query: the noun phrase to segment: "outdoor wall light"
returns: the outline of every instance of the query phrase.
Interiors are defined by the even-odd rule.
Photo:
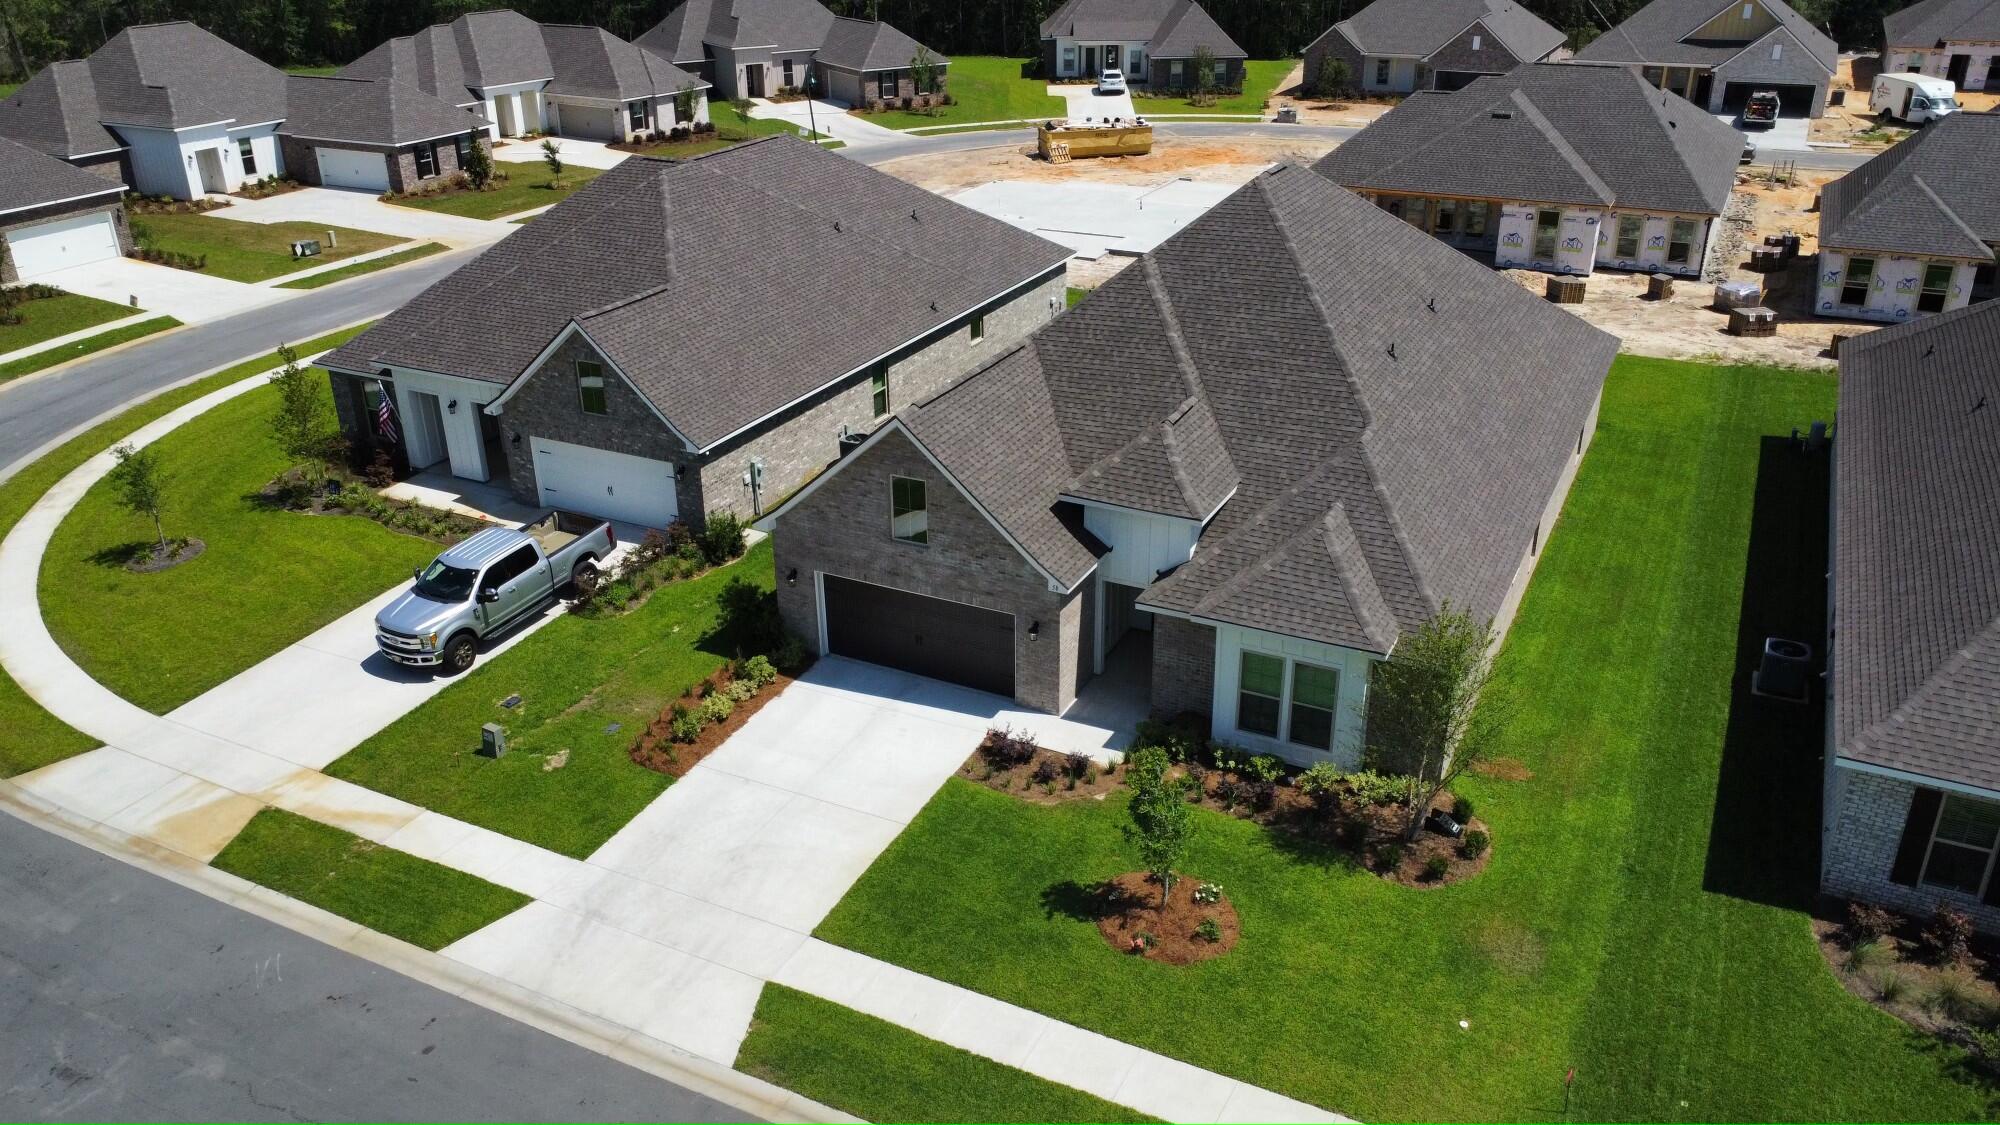
[[[1028,639],[1032,642],[1038,639],[1039,629],[1039,621],[1032,622],[1028,631]]]
[[[459,404],[458,399],[451,399],[447,405],[447,412],[454,415],[456,414]]]
[[[788,586],[795,586],[798,575],[797,568],[792,568],[787,575],[787,582]]]
[[[521,444],[522,436],[518,430],[511,434],[510,444],[517,447]]]

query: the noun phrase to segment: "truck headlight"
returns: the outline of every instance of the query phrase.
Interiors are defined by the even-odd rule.
[[[435,631],[426,635],[424,639],[424,647],[428,649],[435,649],[437,646],[438,635]]]

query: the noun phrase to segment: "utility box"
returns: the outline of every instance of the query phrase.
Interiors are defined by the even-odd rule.
[[[503,756],[506,750],[506,729],[498,723],[489,722],[482,725],[480,755],[496,759]]]
[[[293,242],[291,248],[295,259],[301,259],[321,255],[321,243],[317,240],[306,239]]]

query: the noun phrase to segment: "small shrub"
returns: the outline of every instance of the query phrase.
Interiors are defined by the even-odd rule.
[[[1845,966],[1849,972],[1859,974],[1888,964],[1891,959],[1889,950],[1877,942],[1870,941],[1853,945],[1846,955]]]
[[[789,674],[794,673],[804,668],[808,658],[808,651],[805,641],[795,634],[785,633],[772,650],[771,662],[779,669]]]
[[[1407,782],[1404,778],[1381,774],[1371,770],[1362,770],[1343,775],[1343,779],[1357,800],[1367,804],[1381,806],[1403,802],[1407,795]]]
[[[1400,868],[1404,854],[1404,846],[1400,843],[1389,843],[1378,848],[1376,853],[1379,863],[1386,869],[1393,871]]]
[[[1189,724],[1151,720],[1144,720],[1136,727],[1134,748],[1158,747],[1164,751],[1170,761],[1178,763],[1197,760],[1206,755],[1208,749],[1205,735]]]
[[[1206,917],[1196,926],[1195,935],[1200,940],[1211,943],[1220,942],[1222,935],[1219,924],[1214,917]]]
[[[1424,876],[1431,881],[1439,881],[1450,871],[1450,858],[1442,854],[1435,854],[1426,858],[1424,865]]]
[[[711,723],[720,723],[727,720],[735,710],[735,703],[726,693],[716,692],[703,700],[700,709],[700,713],[705,721]]]
[[[755,690],[760,690],[775,681],[779,673],[770,659],[762,655],[755,655],[745,662],[739,674],[741,678],[749,682]]]
[[[1045,758],[1037,762],[1032,774],[1032,779],[1034,783],[1046,786],[1052,785],[1061,775],[1061,770],[1055,761]]]
[[[1474,814],[1474,804],[1471,799],[1463,796],[1454,796],[1451,811],[1452,818],[1462,825],[1469,824]]]
[[[1284,776],[1285,766],[1283,760],[1272,754],[1259,754],[1249,758],[1247,764],[1247,772],[1255,782],[1274,783]]]
[[[1938,974],[1923,1000],[1925,1006],[1935,1013],[1955,1020],[1970,1021],[1978,1018],[1989,1007],[1983,1002],[1974,979],[1961,969],[1953,969]]]
[[[712,566],[720,565],[741,555],[744,549],[742,521],[733,513],[720,510],[709,514],[706,525],[699,539],[700,550],[706,562]]]
[[[1844,930],[1850,944],[1855,946],[1877,944],[1883,941],[1895,928],[1897,918],[1893,913],[1881,907],[1854,900],[1849,902]]]
[[[1483,830],[1474,829],[1466,831],[1460,842],[1460,852],[1466,859],[1477,859],[1486,851],[1490,843],[1489,835]]]
[[[1005,725],[988,729],[982,752],[987,761],[1000,770],[1025,765],[1035,757],[1036,746],[1027,730],[1017,731]]]
[[[734,703],[741,703],[746,701],[756,694],[757,688],[747,680],[741,679],[732,680],[721,692]]]
[[[1264,780],[1254,780],[1240,784],[1240,795],[1255,812],[1268,812],[1275,804],[1278,787],[1276,781]]]
[[[1342,773],[1334,764],[1322,762],[1314,765],[1299,775],[1294,782],[1296,788],[1325,811],[1329,805],[1337,809],[1339,797],[1344,787]]]
[[[1072,752],[1065,755],[1063,765],[1064,770],[1071,779],[1080,779],[1084,777],[1091,771],[1093,763],[1091,758],[1087,755],[1079,752]]]
[[[1946,967],[1963,965],[1971,959],[1970,944],[1973,930],[1970,916],[1941,901],[1922,934],[1922,944],[1927,955],[1933,964]]]
[[[682,704],[676,703],[669,721],[669,736],[673,741],[681,743],[692,743],[697,739],[704,725],[700,714],[691,711]]]
[[[1911,984],[1909,975],[1900,969],[1886,969],[1875,975],[1871,983],[1878,998],[1885,1004],[1894,1004],[1907,997]]]
[[[1222,896],[1223,890],[1220,884],[1212,882],[1203,882],[1196,887],[1192,896],[1194,902],[1203,905],[1211,905],[1219,902]]]

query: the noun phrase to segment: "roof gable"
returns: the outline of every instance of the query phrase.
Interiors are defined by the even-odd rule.
[[[1883,16],[1885,43],[1889,48],[1910,47],[1929,49],[1951,42],[2000,42],[2000,0],[1921,0],[1917,3]]]
[[[1823,188],[1820,243],[1831,248],[1992,260],[1991,244],[2000,242],[2000,185],[1988,171],[1992,152],[2000,151],[2000,115],[1963,113],[1951,115],[1898,144]]]
[[[0,215],[53,203],[122,192],[123,185],[75,167],[55,157],[9,140],[0,139]]]
[[[1715,0],[1654,0],[1576,52],[1576,61],[1626,64],[1715,66],[1738,55],[1744,46],[1765,35],[1771,26],[1759,18],[1746,23],[1740,36],[1722,40],[1700,38],[1703,31],[1713,32],[1733,10],[1739,13],[1744,0],[1730,0],[1727,6]],[[1830,76],[1837,67],[1838,49],[1833,40],[1781,0],[1746,0],[1795,37]]]
[[[1361,52],[1370,55],[1426,57],[1448,45],[1474,24],[1481,22],[1518,61],[1530,62],[1539,60],[1564,42],[1565,35],[1511,0],[1375,0],[1353,16],[1335,25],[1335,29]]]

